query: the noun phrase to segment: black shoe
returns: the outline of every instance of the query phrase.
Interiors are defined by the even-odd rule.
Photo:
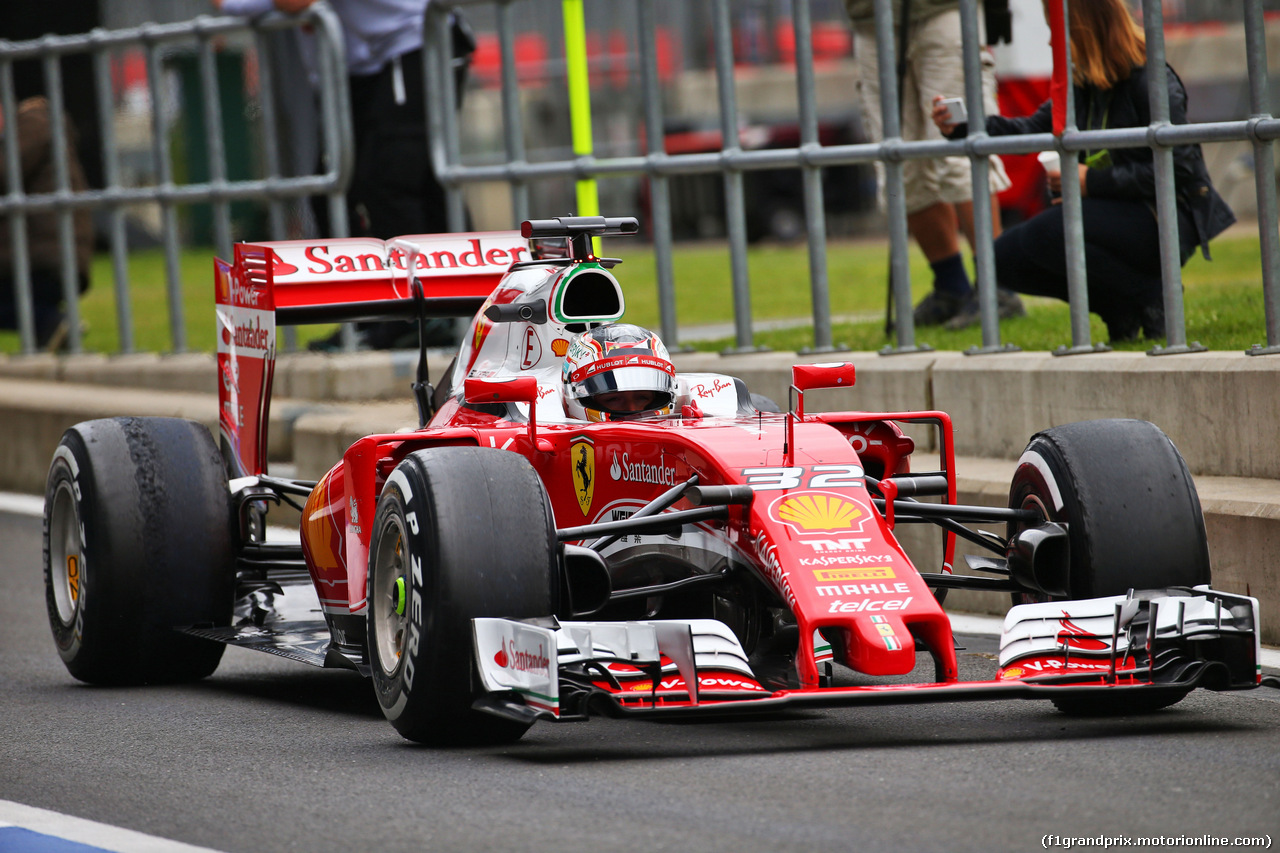
[[[956,316],[962,309],[970,296],[935,290],[922,299],[914,308],[913,315],[915,326],[920,327],[941,325]]]
[[[957,314],[945,323],[945,328],[949,330],[960,330],[980,322],[980,309],[977,294],[973,293]],[[1003,288],[997,288],[997,315],[1000,320],[1023,316],[1027,313],[1017,293]]]
[[[1163,304],[1159,302],[1145,306],[1129,308],[1118,314],[1103,318],[1108,329],[1110,343],[1123,343],[1136,342],[1142,337],[1153,340],[1165,338],[1165,317]]]
[[[1166,332],[1164,306],[1161,302],[1143,308],[1141,312],[1141,324],[1143,335],[1149,339],[1164,339]]]
[[[1139,341],[1141,323],[1137,311],[1128,311],[1121,314],[1103,318],[1108,330],[1109,343],[1127,343]]]

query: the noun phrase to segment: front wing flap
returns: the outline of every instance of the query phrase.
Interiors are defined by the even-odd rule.
[[[1132,592],[1127,596],[1016,606],[1007,615],[1001,637],[998,675],[993,681],[827,687],[770,691],[759,682],[741,645],[729,627],[713,619],[633,622],[560,622],[552,618],[524,621],[490,618],[473,620],[477,669],[484,696],[474,704],[477,709],[528,722],[538,719],[586,719],[589,707],[620,715],[730,714],[775,712],[781,709],[1017,698],[1047,699],[1064,693],[1202,687],[1218,690],[1247,689],[1257,685],[1261,675],[1257,599],[1203,588]]]
[[[1206,586],[1191,588],[1134,592],[1124,595],[1080,601],[1040,603],[1014,606],[1006,616],[1000,641],[999,680],[1032,679],[1060,676],[1104,677],[1109,683],[1165,682],[1190,665],[1214,663],[1226,668],[1214,677],[1223,682],[1219,689],[1238,689],[1256,686],[1261,677],[1258,602],[1254,598],[1215,591]]]

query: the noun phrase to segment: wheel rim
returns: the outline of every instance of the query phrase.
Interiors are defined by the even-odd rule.
[[[57,485],[52,502],[49,537],[50,582],[58,618],[65,625],[72,625],[83,598],[85,565],[80,533],[81,525],[75,496],[69,482],[63,480]]]
[[[408,620],[407,606],[408,566],[409,558],[404,528],[399,517],[393,515],[388,517],[379,533],[374,563],[374,587],[372,591],[371,604],[373,611],[375,647],[379,665],[385,675],[392,676],[398,669],[403,650]]]

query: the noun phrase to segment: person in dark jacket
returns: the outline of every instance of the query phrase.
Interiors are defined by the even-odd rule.
[[[63,297],[57,212],[45,211],[29,214],[26,219],[27,241],[36,342],[39,349],[58,349],[64,341],[68,331],[62,306]],[[15,118],[0,116],[0,153],[3,149],[4,133],[17,133],[19,147],[20,185],[26,195],[48,194],[57,191],[56,166],[53,155],[52,118],[48,100],[42,96],[25,99],[18,104]],[[0,329],[18,329],[13,259],[14,252],[8,218],[0,216]],[[94,234],[91,216],[87,209],[77,208],[73,215],[74,249],[80,294],[88,289]],[[68,116],[66,120],[69,184],[73,193],[87,189],[84,172],[76,151],[76,137]],[[0,192],[8,193],[13,176],[8,175],[5,158],[0,155]]]
[[[1153,155],[1149,147],[1081,151],[1080,162],[1063,170],[1080,181],[1089,307],[1106,322],[1111,341],[1133,341],[1142,333],[1151,338],[1164,336],[1164,314]],[[1075,116],[1080,129],[1144,127],[1150,123],[1144,36],[1122,0],[1072,0],[1069,10]],[[993,244],[998,285],[1022,293],[1068,299],[1062,205],[1056,204],[1031,219],[1004,232]],[[1199,144],[1173,147],[1181,264],[1185,264],[1198,246],[1209,259],[1209,240],[1235,222],[1234,215],[1212,185]],[[990,115],[985,125],[990,136],[1052,132],[1051,102],[1045,102],[1033,115],[1019,119]],[[1170,122],[1186,124],[1187,92],[1173,68],[1167,68]],[[932,118],[947,138],[963,138],[968,127],[946,123],[946,109],[936,106]],[[1059,191],[1064,174],[1049,172],[1050,191]],[[953,329],[977,320],[976,313],[952,320]]]

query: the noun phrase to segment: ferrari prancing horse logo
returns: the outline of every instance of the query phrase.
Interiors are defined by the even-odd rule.
[[[576,437],[570,447],[571,472],[577,499],[584,517],[588,514],[592,503],[595,477],[595,454],[592,440],[584,436]]]

